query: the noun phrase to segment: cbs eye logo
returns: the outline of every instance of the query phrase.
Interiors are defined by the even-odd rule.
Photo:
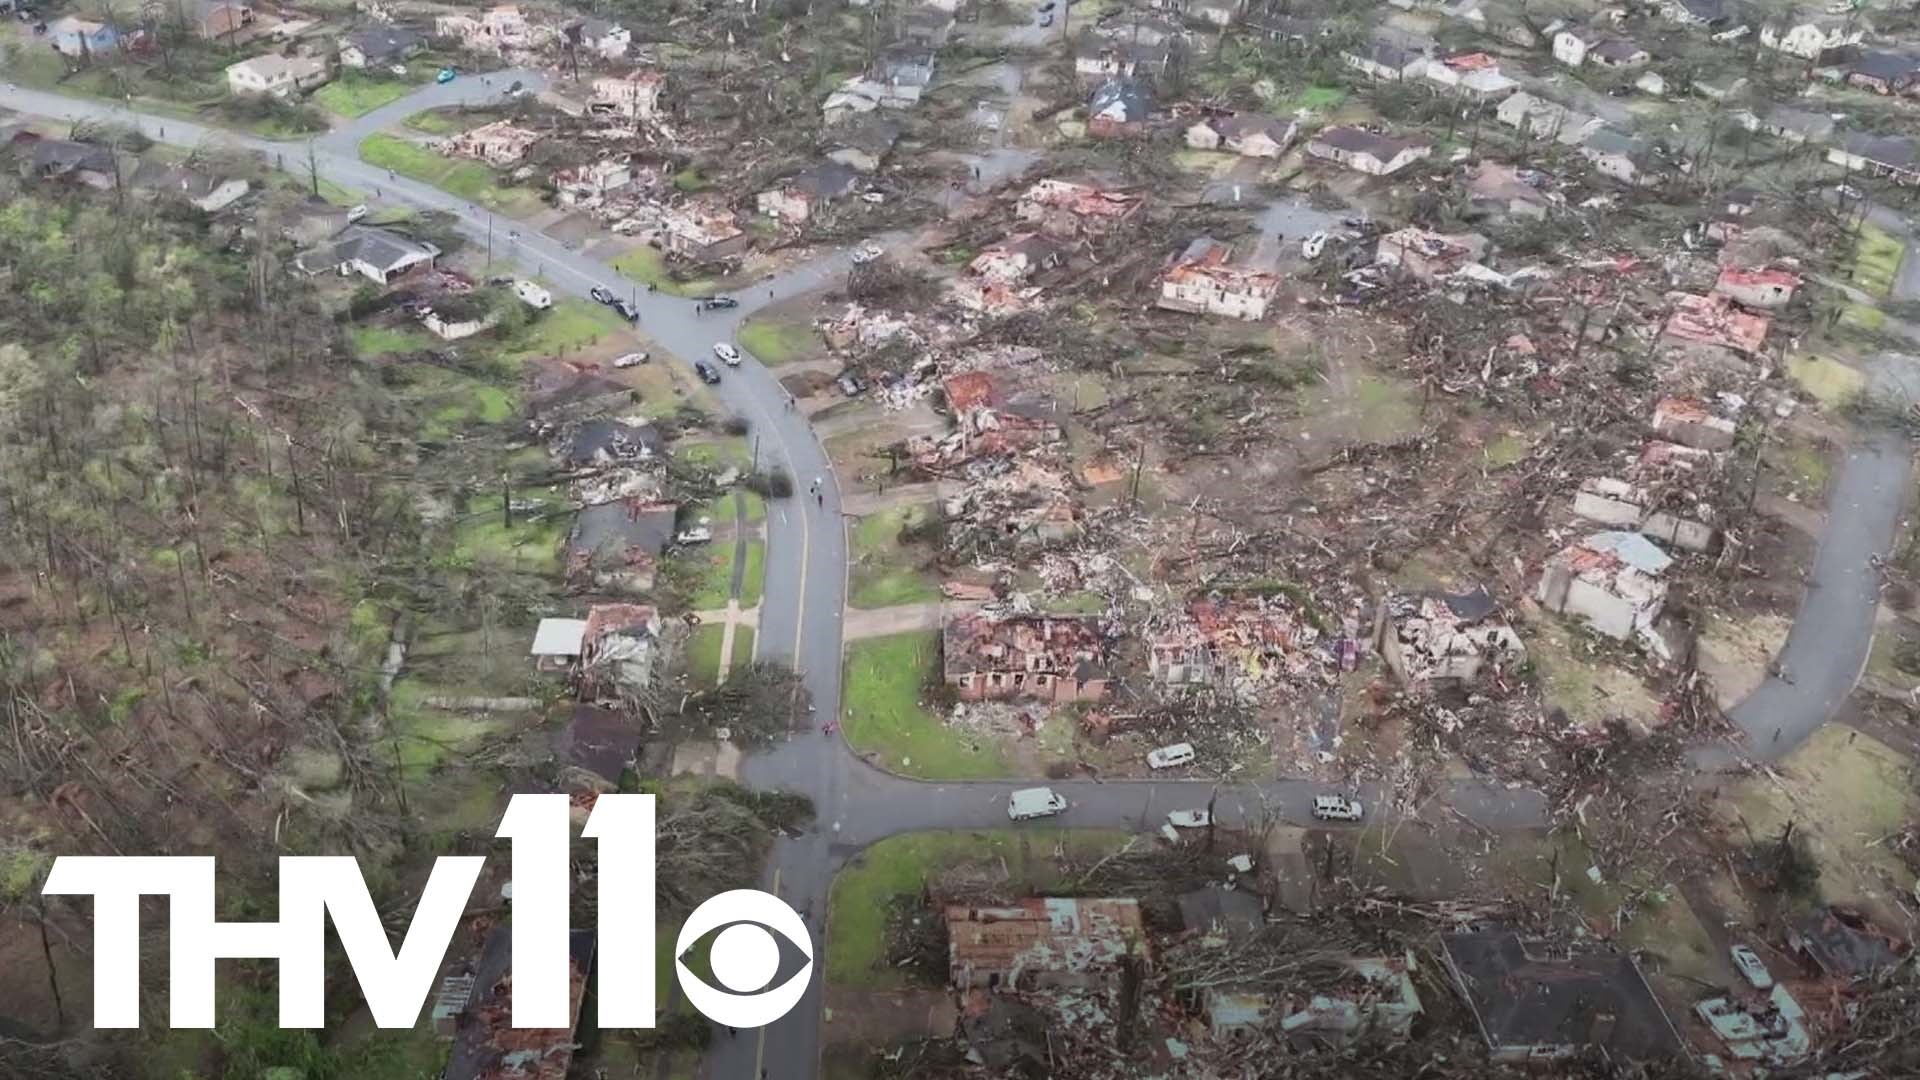
[[[675,964],[682,993],[697,1010],[712,1021],[733,1028],[761,1027],[781,1018],[798,1003],[808,986],[814,961],[809,931],[799,915],[781,899],[760,890],[743,889],[717,894],[698,906],[681,926],[675,945]],[[716,988],[689,969],[687,959],[696,953],[699,942],[710,935],[709,965]],[[800,965],[776,985],[781,968],[790,966],[795,953]],[[791,948],[782,949],[780,939],[786,940]]]

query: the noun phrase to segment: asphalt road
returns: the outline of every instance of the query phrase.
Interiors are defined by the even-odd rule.
[[[792,663],[802,675],[819,717],[838,716],[841,690],[841,627],[847,560],[839,489],[821,445],[772,375],[750,357],[715,389],[723,406],[750,421],[762,460],[784,467],[796,480],[796,498],[775,501],[769,509],[765,588],[756,655]],[[1848,451],[1834,487],[1829,527],[1785,655],[1788,681],[1771,680],[1734,712],[1759,754],[1775,757],[1824,722],[1855,679],[1869,647],[1878,582],[1869,557],[1891,546],[1908,471],[1905,442],[1888,438]],[[897,777],[862,762],[840,739],[803,730],[743,765],[749,784],[803,791],[815,800],[821,823],[812,833],[776,842],[765,883],[806,915],[815,932],[816,958],[832,872],[861,847],[886,836],[919,829],[1008,827],[1004,804],[1012,782],[928,783]],[[358,140],[423,108],[479,100],[473,76],[430,86],[310,143],[321,177],[388,202],[450,212],[468,236],[482,243],[492,229],[495,257],[543,277],[554,291],[583,297],[595,283],[630,292],[618,272],[532,230],[502,242],[502,223],[452,195],[358,161]],[[1265,813],[1295,824],[1307,822],[1310,797],[1325,789],[1304,780],[1225,786],[1208,779],[1052,783],[1071,803],[1058,818],[1016,827],[1157,828],[1168,810],[1204,807],[1218,791],[1216,811],[1224,823],[1251,820]],[[734,335],[742,319],[769,303],[812,290],[847,272],[847,252],[832,252],[738,293],[738,309],[699,316],[689,300],[638,293],[643,327],[659,346],[660,362],[690,363]],[[762,1031],[717,1039],[710,1054],[714,1076],[798,1080],[815,1075],[821,1043],[821,963],[814,964],[814,985],[800,1007]],[[0,90],[0,105],[51,118],[135,119],[151,138],[188,147],[210,137],[252,149],[292,172],[305,171],[309,143],[273,142],[168,118],[134,116],[120,106],[21,89]],[[1537,792],[1470,781],[1449,785],[1433,802],[1406,810],[1429,817],[1451,812],[1489,828],[1519,828],[1546,825],[1546,806]],[[517,78],[531,89],[545,84],[535,72],[493,73],[478,93],[500,92]],[[1364,788],[1357,793],[1376,814],[1380,793]],[[807,494],[815,477],[822,481],[818,499]]]

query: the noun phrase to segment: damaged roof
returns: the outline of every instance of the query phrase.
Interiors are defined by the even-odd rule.
[[[1019,615],[997,620],[976,612],[951,616],[943,626],[943,660],[948,676],[984,672],[1008,671],[1068,675],[1085,678],[1105,675],[1106,645],[1098,616]]]
[[[512,1027],[510,996],[511,926],[504,921],[493,926],[472,969],[476,993],[458,1019],[450,1055],[442,1076],[443,1080],[564,1080],[571,1065],[576,1044],[573,1026],[557,1029],[520,1028]],[[572,930],[568,936],[571,1025],[577,1025],[593,961],[596,936],[592,930]]]
[[[1138,901],[1131,898],[1098,899],[1028,898],[1008,907],[947,906],[945,916],[948,927],[951,974],[957,987],[994,982],[1025,986],[1044,981],[1047,974],[1082,975],[1110,971],[1129,959],[1147,959],[1150,949]]]
[[[1443,956],[1495,1056],[1556,1048],[1603,1047],[1612,1053],[1635,1059],[1659,1058],[1683,1053],[1680,1038],[1628,952],[1577,950],[1538,941],[1524,941],[1516,931],[1503,929],[1442,935]]]

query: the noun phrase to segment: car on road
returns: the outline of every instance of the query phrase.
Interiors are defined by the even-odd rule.
[[[1197,828],[1209,826],[1212,820],[1209,812],[1203,809],[1169,811],[1167,818],[1170,825],[1185,828]]]
[[[713,354],[729,366],[739,366],[742,358],[738,349],[730,343],[721,342],[715,344],[712,348]]]
[[[624,318],[631,323],[640,322],[641,316],[639,309],[624,299],[615,299],[611,306]]]
[[[852,260],[856,265],[869,263],[881,258],[884,252],[877,244],[869,241],[856,248],[852,256]]]
[[[453,81],[456,77],[457,73],[456,69],[449,67],[443,67],[436,73],[436,83],[443,84]]]
[[[737,308],[739,304],[738,300],[729,296],[709,296],[701,299],[699,303],[702,310],[717,310]]]
[[[709,385],[718,385],[721,381],[721,376],[718,370],[704,360],[693,362],[696,373],[703,382]]]
[[[1358,821],[1363,818],[1363,807],[1358,801],[1339,795],[1320,795],[1313,798],[1312,815],[1316,820]]]
[[[611,364],[618,369],[626,369],[646,363],[650,360],[650,353],[643,351],[639,352],[632,352],[616,357]]]
[[[589,290],[590,299],[605,305],[611,305],[616,302],[616,295],[610,290],[601,286],[594,286]]]
[[[1175,767],[1193,762],[1197,756],[1194,747],[1189,743],[1182,742],[1154,749],[1147,754],[1146,761],[1150,768],[1162,769]]]
[[[1016,821],[1029,820],[1060,814],[1067,809],[1068,803],[1065,797],[1046,787],[1015,790],[1010,794],[1007,813],[1010,819]]]
[[[701,524],[679,531],[675,536],[675,543],[687,546],[710,543],[712,539],[712,530],[703,518]]]
[[[1774,979],[1756,952],[1748,946],[1735,944],[1729,950],[1735,969],[1757,990],[1769,990],[1774,984]]]

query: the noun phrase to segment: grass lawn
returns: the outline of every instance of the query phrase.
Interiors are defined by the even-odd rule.
[[[1895,279],[1904,253],[1904,246],[1898,239],[1872,224],[1862,224],[1855,249],[1851,279],[1854,285],[1875,295],[1888,296]]]
[[[502,187],[497,184],[498,174],[479,162],[449,158],[392,135],[377,132],[360,143],[360,157],[370,164],[404,174],[507,216],[524,217],[539,212],[545,205],[533,191],[518,187]]]
[[[811,327],[779,319],[762,319],[757,317],[746,320],[739,329],[737,339],[740,345],[766,366],[776,366],[800,359],[811,359],[818,350],[818,340]]]
[[[720,289],[717,282],[705,279],[683,282],[675,280],[669,272],[663,252],[643,245],[613,258],[609,262],[618,272],[632,280],[653,286],[660,291],[673,295],[687,297],[711,295]]]
[[[939,634],[931,630],[854,641],[847,646],[844,731],[854,749],[879,753],[883,766],[908,775],[929,779],[960,779],[1005,776],[1008,770],[1001,749],[995,743],[949,728],[934,711],[922,703],[922,687],[939,653]]]
[[[505,729],[514,719],[508,716],[494,713],[470,714],[434,709],[424,703],[428,697],[443,695],[459,696],[467,692],[459,688],[442,687],[414,678],[403,678],[395,683],[389,702],[389,721],[394,755],[404,776],[416,778],[430,772],[453,754],[488,736]]]
[[[687,648],[689,680],[695,686],[709,686],[718,684],[725,627],[719,623],[707,623],[695,630],[689,640]],[[750,662],[753,653],[754,633],[753,628],[743,625],[736,625],[731,664],[736,667]]]
[[[364,201],[359,193],[321,177],[318,181],[318,191],[321,198],[337,206],[351,207]]]
[[[556,513],[537,517],[531,514],[516,514],[511,525],[505,524],[497,506],[470,514],[455,527],[454,558],[471,565],[487,565],[522,572],[553,575],[560,570],[561,558],[560,548],[570,529],[571,515]],[[542,492],[515,492],[517,499],[546,493]]]
[[[444,384],[431,390],[423,404],[432,404],[421,430],[422,441],[444,442],[471,426],[501,424],[513,419],[519,412],[518,396],[507,389],[457,375],[439,380]]]
[[[406,127],[426,134],[439,135],[451,135],[464,130],[473,125],[460,111],[452,109],[429,109],[411,115],[403,122]]]
[[[310,99],[314,104],[335,114],[349,118],[361,116],[407,95],[413,88],[412,84],[392,79],[377,79],[354,73],[343,73],[341,77],[313,92]]]
[[[925,832],[890,837],[867,848],[836,876],[831,889],[825,977],[833,985],[887,988],[905,985],[910,976],[883,964],[889,903],[896,895],[918,893],[927,878],[961,862],[987,862],[1009,873],[1015,893],[1027,893],[1059,884],[1060,874],[1052,852],[1064,843],[1069,854],[1092,860],[1128,842],[1128,833],[1102,830],[1021,829]]]
[[[1835,359],[1808,354],[1790,356],[1787,361],[1787,372],[1827,409],[1836,409],[1846,404],[1865,383],[1865,377],[1861,372]]]
[[[427,331],[412,327],[356,326],[351,330],[349,335],[359,356],[364,359],[390,354],[406,353],[432,347],[435,340]]]
[[[556,301],[553,306],[528,323],[503,345],[500,355],[504,359],[517,362],[537,357],[565,355],[594,345],[607,336],[631,331],[631,326],[607,306],[575,298]]]
[[[693,598],[692,605],[696,610],[709,610],[725,607],[731,595],[732,572],[738,540],[717,541],[700,553],[705,569],[702,585]],[[741,608],[749,608],[759,603],[764,575],[764,543],[757,539],[747,539],[740,602]]]
[[[1314,85],[1303,90],[1294,98],[1294,107],[1318,110],[1328,110],[1339,106],[1348,97],[1348,91],[1343,87]]]
[[[920,545],[902,546],[897,539],[901,529],[910,522],[923,520],[934,511],[932,506],[904,506],[861,517],[852,531],[852,560],[849,575],[849,604],[861,608],[875,608],[936,600],[940,598],[937,581],[918,566],[931,551]]]

